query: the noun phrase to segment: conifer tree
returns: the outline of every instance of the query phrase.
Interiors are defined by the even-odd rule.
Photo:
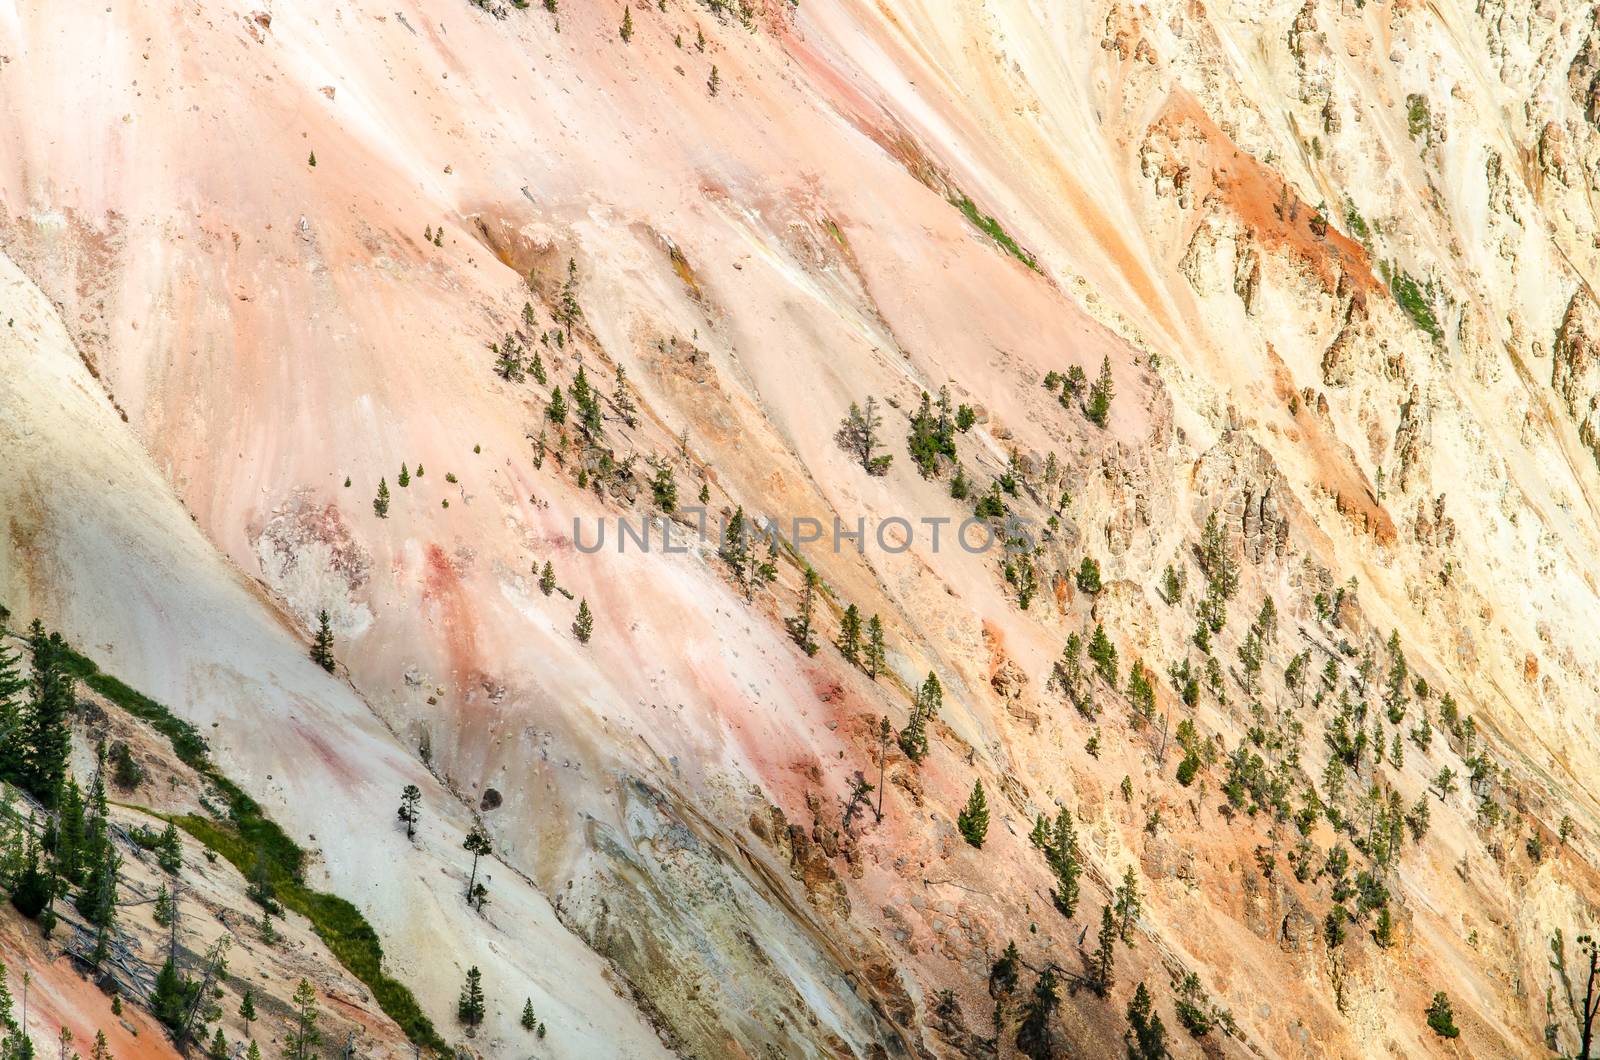
[[[1429,1026],[1440,1038],[1451,1039],[1457,1038],[1460,1032],[1454,1021],[1452,1006],[1447,994],[1442,992],[1436,992],[1426,1011],[1426,1018]]]
[[[207,1053],[210,1060],[228,1060],[229,1054],[228,1044],[222,1028],[218,1026],[215,1031]]]
[[[631,12],[631,8],[625,6],[623,19],[618,33],[625,44],[631,41],[634,32]]]
[[[245,1038],[250,1038],[250,1025],[258,1018],[255,1006],[253,988],[246,987],[241,998],[238,1009],[239,1016],[245,1025]]]
[[[32,919],[40,918],[47,910],[54,896],[55,882],[50,874],[42,869],[39,847],[33,831],[33,822],[30,814],[27,837],[20,870],[12,880],[10,896],[13,906],[25,917]]]
[[[820,577],[814,569],[808,565],[805,570],[799,614],[788,619],[787,623],[791,636],[808,656],[816,656],[819,646],[813,634],[815,595],[820,582]]]
[[[906,727],[901,730],[898,737],[898,743],[903,753],[915,764],[919,764],[928,752],[928,744],[925,723],[920,704],[914,704]]]
[[[930,671],[919,692],[917,702],[923,713],[929,718],[936,716],[942,707],[942,685],[934,672]]]
[[[1088,656],[1095,666],[1096,671],[1106,684],[1114,689],[1117,683],[1118,666],[1116,649],[1107,635],[1102,622],[1097,624],[1088,646]]]
[[[1131,946],[1133,942],[1131,935],[1132,926],[1141,914],[1141,900],[1136,875],[1131,865],[1126,868],[1121,882],[1115,892],[1115,909],[1117,917],[1119,937],[1124,944]]]
[[[287,1054],[291,1060],[312,1060],[323,1037],[317,1026],[319,1015],[316,1005],[316,994],[310,983],[302,977],[299,981],[292,999],[295,1019],[294,1027],[287,1036]]]
[[[1091,987],[1102,997],[1106,997],[1114,983],[1114,949],[1117,938],[1117,931],[1110,904],[1103,907],[1096,951],[1091,958]]]
[[[638,410],[632,399],[626,383],[625,368],[619,364],[616,368],[616,374],[612,400],[612,404],[629,428],[637,426],[637,420],[634,413]]]
[[[409,486],[411,477],[406,463],[403,461],[397,481],[400,487],[405,488]]]
[[[965,840],[973,847],[981,849],[987,832],[989,816],[981,780],[977,780],[965,808],[958,815],[958,828]]]
[[[378,518],[387,518],[390,500],[390,494],[385,480],[380,477],[380,483],[373,505],[374,512]]]
[[[199,985],[191,979],[183,976],[179,973],[173,959],[170,955],[165,961],[156,979],[154,989],[149,999],[148,1006],[152,1014],[170,1030],[176,1032],[182,1027]]]
[[[329,612],[325,609],[320,609],[318,616],[318,626],[310,652],[311,660],[328,673],[333,673],[337,664],[333,650],[334,641]]]
[[[546,417],[552,422],[559,426],[565,423],[567,416],[567,404],[561,388],[559,384],[552,388],[550,400],[546,408]]]
[[[664,462],[657,467],[652,484],[652,492],[655,503],[665,514],[670,515],[677,509],[677,488],[673,470],[670,464]]]
[[[415,784],[408,784],[403,787],[400,804],[397,811],[397,818],[406,825],[406,833],[408,840],[414,839],[416,827],[420,820],[421,791]]]
[[[572,631],[577,640],[581,643],[586,644],[590,641],[593,630],[594,619],[585,598],[581,598],[577,615],[572,625]]]
[[[877,788],[877,803],[875,813],[875,820],[881,823],[883,816],[882,805],[888,746],[895,735],[889,717],[885,714],[881,718],[878,731],[880,778]]]
[[[93,1048],[89,1060],[112,1060],[107,1039],[103,1030],[97,1029]]]
[[[567,278],[563,286],[560,298],[559,311],[567,339],[571,340],[574,324],[584,315],[576,297],[577,279],[577,271],[575,259],[569,258]]]
[[[1076,832],[1069,812],[1064,806],[1058,812],[1050,842],[1046,852],[1048,861],[1056,879],[1056,884],[1052,891],[1052,900],[1059,912],[1069,919],[1074,916],[1080,892],[1078,880],[1082,872]]]
[[[466,894],[469,903],[474,900],[477,885],[476,875],[479,859],[491,853],[492,847],[489,836],[480,825],[475,824],[469,831],[463,843],[463,848],[474,856]]]
[[[16,781],[21,777],[22,759],[23,693],[28,687],[28,681],[21,675],[19,654],[0,640],[0,779]]]
[[[891,454],[876,455],[875,451],[880,444],[879,432],[882,425],[882,416],[878,413],[876,398],[869,396],[866,400],[864,409],[852,401],[846,417],[835,435],[836,442],[854,457],[856,461],[869,475],[880,476],[885,475],[893,459]]]
[[[738,582],[744,586],[746,571],[751,561],[749,539],[745,516],[741,505],[736,510],[724,527],[723,538],[719,550],[719,555],[729,566]]]
[[[524,1030],[533,1031],[536,1027],[538,1022],[533,1008],[531,1002],[531,997],[525,1000],[520,1019],[520,1023]]]
[[[176,826],[169,820],[158,841],[156,851],[158,865],[169,874],[177,874],[182,868],[182,849]]]
[[[1129,1027],[1126,1037],[1129,1060],[1166,1060],[1168,1053],[1165,1042],[1165,1029],[1159,1015],[1154,1012],[1153,1000],[1144,983],[1140,982],[1127,1008]]]
[[[541,592],[547,596],[551,595],[557,585],[552,563],[547,560],[541,571],[538,584]]]
[[[458,1020],[468,1027],[474,1027],[482,1023],[485,1016],[486,1005],[481,972],[477,966],[472,966],[467,972],[465,981],[458,999]]]
[[[1107,425],[1111,403],[1114,393],[1109,357],[1105,356],[1103,362],[1099,377],[1090,389],[1087,412],[1088,417],[1095,425],[1103,428]]]
[[[32,653],[32,679],[21,717],[21,771],[17,779],[21,787],[47,805],[52,805],[63,788],[70,748],[69,721],[75,698],[74,681],[62,665],[67,646],[58,633],[46,634],[41,623],[36,619],[30,627],[29,640]]]
[[[859,609],[853,603],[848,605],[841,619],[840,633],[836,645],[846,660],[853,664],[858,664],[860,659],[862,626]]]
[[[0,1032],[0,1038],[16,1033],[19,1028],[18,1022],[12,1011],[15,1003],[9,988],[7,967],[4,962],[0,960]]]
[[[59,809],[55,829],[54,854],[57,873],[73,885],[82,882],[88,838],[84,805],[76,779],[69,777],[57,802]],[[53,845],[49,841],[49,825],[47,824],[46,847]]]
[[[707,84],[710,96],[715,97],[719,94],[721,82],[721,80],[717,65],[713,64],[710,73]]]
[[[246,1060],[262,1060],[258,1043],[253,1038],[250,1042],[248,1051],[246,1055]]]
[[[868,634],[865,652],[865,661],[867,672],[875,681],[886,664],[886,655],[882,622],[875,613],[868,622]]]

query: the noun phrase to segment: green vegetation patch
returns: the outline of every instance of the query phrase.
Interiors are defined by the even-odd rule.
[[[995,218],[982,213],[968,196],[961,194],[959,198],[950,201],[958,208],[973,226],[984,232],[1002,248],[1034,272],[1040,272],[1035,257],[1020,246],[1003,228]]]

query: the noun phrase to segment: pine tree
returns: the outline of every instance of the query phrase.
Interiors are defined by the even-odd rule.
[[[169,820],[158,841],[156,851],[158,865],[166,872],[176,875],[182,868],[182,849],[176,826]]]
[[[0,1034],[0,1038],[16,1033],[19,1027],[16,1017],[12,1013],[14,1001],[9,988],[7,967],[4,962],[0,960],[0,1029],[4,1030],[5,1034]]]
[[[257,1014],[254,1001],[253,988],[246,987],[240,1001],[238,1012],[239,1016],[245,1025],[245,1037],[250,1038],[250,1026],[257,1018]]]
[[[744,504],[739,504],[722,531],[722,545],[716,552],[733,572],[733,579],[743,586],[747,586],[746,573],[750,566],[750,537],[744,514]],[[749,590],[745,597],[749,600]]]
[[[569,257],[568,274],[561,293],[559,311],[567,339],[571,339],[574,325],[583,315],[576,295],[577,279],[577,269],[575,259]]]
[[[106,839],[102,831],[98,841],[91,839],[88,871],[84,883],[77,896],[75,904],[78,911],[89,923],[101,927],[110,927],[114,921],[116,909],[116,891],[121,859],[113,844]]]
[[[87,853],[88,837],[83,800],[76,779],[69,777],[56,801],[59,809],[55,825],[55,839],[52,845],[49,840],[49,827],[47,823],[46,847],[53,846],[57,874],[72,884],[80,884],[83,878],[84,860]]]
[[[842,617],[839,638],[835,644],[846,660],[853,664],[858,664],[860,659],[862,626],[859,609],[853,604],[849,604]]]
[[[1117,653],[1106,632],[1102,623],[1097,624],[1088,646],[1088,656],[1095,666],[1096,671],[1106,684],[1114,689],[1117,683],[1118,668]]]
[[[13,906],[25,917],[32,919],[39,918],[47,909],[54,895],[54,880],[41,868],[39,847],[33,831],[33,820],[30,814],[25,846],[21,866],[11,884],[10,898]]]
[[[246,1060],[262,1060],[260,1050],[257,1042],[252,1039],[249,1046],[249,1049],[246,1055]]]
[[[863,408],[852,401],[847,415],[835,435],[836,442],[854,457],[856,461],[870,476],[881,476],[886,474],[893,458],[890,454],[875,455],[875,451],[880,443],[878,432],[882,424],[882,417],[877,411],[877,400],[869,395]]]
[[[677,509],[677,488],[673,470],[670,464],[664,462],[657,467],[652,484],[652,492],[655,503],[666,515],[670,515]]]
[[[929,718],[936,717],[942,707],[942,685],[934,672],[930,671],[919,692],[917,702],[923,713]]]
[[[965,840],[973,847],[981,849],[985,838],[989,822],[989,815],[981,780],[977,780],[965,807],[958,816],[958,828]]]
[[[486,1007],[481,972],[477,966],[473,966],[466,972],[466,979],[458,999],[458,1020],[469,1027],[475,1027],[483,1022]]]
[[[631,8],[625,7],[623,20],[619,32],[619,34],[624,43],[630,42],[633,35],[633,23],[631,13]]]
[[[914,704],[907,724],[898,735],[898,744],[904,754],[915,764],[919,764],[929,751],[925,723],[920,704]]]
[[[616,368],[616,374],[612,400],[613,405],[626,424],[631,428],[637,425],[635,413],[637,408],[632,399],[626,383],[625,368],[619,364]]]
[[[877,802],[875,812],[875,820],[881,823],[883,816],[882,804],[888,747],[894,736],[892,725],[888,717],[885,715],[881,717],[878,732],[880,778],[877,788]]]
[[[1124,944],[1133,945],[1131,934],[1132,926],[1140,915],[1142,905],[1136,876],[1133,868],[1130,864],[1125,870],[1122,880],[1115,893],[1115,908],[1117,917],[1119,937]]]
[[[403,789],[397,815],[398,819],[405,823],[408,841],[414,839],[417,824],[420,820],[421,791],[415,784],[406,784]]]
[[[222,1028],[217,1026],[207,1054],[210,1060],[228,1060],[229,1054],[228,1044]]]
[[[29,640],[33,658],[29,697],[22,712],[20,786],[48,805],[53,805],[67,775],[67,762],[70,749],[70,717],[75,699],[74,680],[62,665],[67,646],[58,633],[46,634],[41,623],[36,619],[30,627]]]
[[[593,631],[593,616],[585,598],[581,598],[577,615],[572,625],[572,631],[577,640],[581,643],[586,644],[590,641]]]
[[[1069,812],[1063,807],[1058,812],[1051,841],[1047,851],[1047,859],[1056,878],[1056,885],[1052,892],[1052,899],[1058,911],[1069,919],[1074,916],[1080,892],[1078,880],[1082,872],[1076,834]]]
[[[868,636],[865,654],[866,669],[870,677],[875,680],[886,665],[886,655],[882,622],[875,613],[868,622]]]
[[[289,1060],[312,1060],[323,1037],[317,1026],[319,1016],[316,1005],[316,994],[310,983],[302,977],[299,981],[292,999],[296,1025],[286,1037]]]
[[[561,386],[557,385],[552,390],[551,397],[546,408],[546,416],[552,422],[558,425],[563,425],[566,421],[568,410]]]
[[[1454,1021],[1452,1006],[1447,994],[1442,992],[1436,992],[1426,1011],[1427,1024],[1439,1037],[1447,1039],[1457,1038],[1460,1032]]]
[[[1103,358],[1101,372],[1096,382],[1090,389],[1087,413],[1088,417],[1095,425],[1103,428],[1107,425],[1110,407],[1114,391],[1108,356]]]
[[[1165,1043],[1165,1029],[1159,1015],[1153,1011],[1153,1001],[1144,983],[1140,982],[1127,1008],[1129,1029],[1126,1035],[1129,1060],[1164,1060],[1169,1055]]]
[[[190,1006],[198,989],[198,984],[179,973],[173,959],[169,955],[157,976],[154,989],[149,999],[148,1008],[155,1017],[170,1030],[176,1031],[184,1024]]]
[[[405,488],[409,486],[411,477],[405,462],[403,462],[397,481],[400,487]]]
[[[380,484],[375,498],[373,502],[373,507],[375,514],[378,518],[387,518],[389,508],[390,494],[385,480],[380,477]]]
[[[480,825],[475,824],[464,839],[463,848],[474,856],[466,894],[470,903],[474,899],[476,888],[476,873],[479,859],[491,853],[492,847],[489,836]]]
[[[318,616],[318,627],[310,652],[311,660],[329,673],[333,673],[337,664],[333,650],[334,639],[329,614],[326,609],[320,609]]]
[[[819,646],[813,634],[813,622],[816,592],[821,579],[814,569],[808,565],[805,570],[799,614],[788,619],[787,624],[791,636],[809,657],[817,654]]]
[[[524,1030],[531,1031],[535,1030],[538,1022],[531,1001],[531,997],[525,1000],[520,1019],[520,1023]]]
[[[103,1030],[96,1030],[94,1046],[91,1053],[90,1060],[112,1060],[107,1039]]]
[[[550,596],[556,587],[556,580],[552,563],[547,560],[540,574],[538,585],[541,592],[546,596]]]
[[[721,82],[719,71],[717,66],[713,63],[707,84],[710,96],[715,97],[719,94]]]
[[[23,694],[29,683],[21,675],[19,654],[0,640],[0,779],[19,781],[22,773]]]
[[[1097,994],[1105,998],[1114,983],[1114,949],[1117,937],[1117,932],[1111,906],[1107,905],[1102,908],[1101,926],[1099,931],[1097,948],[1091,959],[1092,980],[1091,985]]]
[[[315,168],[317,164],[315,153],[314,150],[309,153],[308,160],[308,166],[311,168]]]

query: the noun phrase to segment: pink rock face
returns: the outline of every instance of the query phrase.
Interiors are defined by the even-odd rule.
[[[1592,828],[1534,865],[1524,841],[1593,817],[1600,532],[1587,274],[1596,223],[1582,191],[1515,164],[1541,136],[1575,170],[1598,136],[1544,53],[1576,54],[1589,30],[1569,18],[1533,51],[1468,13],[1469,33],[1418,7],[1215,12],[1192,4],[630,2],[623,4],[339,3],[28,7],[0,21],[0,246],[3,250],[0,439],[7,447],[0,597],[16,616],[42,616],[124,679],[203,727],[221,763],[314,852],[318,880],[359,904],[382,934],[391,970],[448,1029],[463,968],[479,964],[497,997],[472,1046],[486,1056],[526,1053],[520,998],[531,997],[558,1055],[956,1055],[991,1035],[990,967],[1013,939],[1026,969],[1001,1038],[1047,964],[1078,977],[1125,867],[1140,864],[1145,896],[1108,1001],[1074,993],[1050,1022],[1064,1055],[1119,1056],[1133,986],[1147,982],[1170,1029],[1186,972],[1237,1024],[1206,1047],[1281,1055],[1422,1055],[1441,1047],[1421,1012],[1443,988],[1476,1054],[1521,1055],[1542,1047],[1550,934],[1584,929]],[[680,507],[818,521],[868,527],[864,547],[803,541],[747,592],[712,539],[675,553],[616,548],[618,522],[655,518],[668,471]],[[1318,939],[1336,887],[1319,866],[1360,839],[1352,867],[1385,880],[1404,944],[1379,948],[1359,921],[1344,949]],[[1446,766],[1465,779],[1481,752],[1498,778],[1445,798],[1394,859],[1322,816],[1402,823]],[[1051,899],[1059,880],[1028,834],[1063,808],[1078,821],[1082,899],[1069,920]],[[976,415],[925,477],[906,444],[920,399],[943,391]],[[952,533],[989,496],[1030,525],[1027,557],[962,550]],[[1058,677],[1064,642],[1100,626],[1118,651],[1114,674],[1067,693]],[[1200,530],[1214,512],[1240,587],[1208,634]],[[847,408],[876,397],[887,473],[870,475],[834,439]],[[495,840],[486,913],[464,909],[462,835],[480,817]],[[886,630],[881,673],[835,647],[850,604]],[[945,690],[920,765],[897,742],[930,671]],[[1334,792],[1328,743],[1342,697],[1369,747]],[[395,844],[389,803],[413,782],[430,808],[415,850]],[[1057,377],[1103,371],[1112,395],[1103,427]],[[980,852],[953,823],[979,779],[993,819]],[[1402,721],[1382,701],[1391,629],[1407,654]],[[312,668],[304,645],[324,609],[335,634],[336,674]],[[1156,682],[1153,712],[1135,709],[1124,684],[1136,659]],[[805,566],[816,569],[810,654],[799,643]],[[1446,731],[1445,692],[1481,735]],[[1102,564],[1103,587],[1074,587],[1085,555]]]

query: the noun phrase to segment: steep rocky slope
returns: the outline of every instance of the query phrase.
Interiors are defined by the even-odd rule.
[[[465,966],[483,966],[494,1003],[478,1051],[520,1055],[519,999],[534,996],[555,1054],[962,1055],[992,1035],[989,969],[1012,939],[1026,968],[1003,1033],[1010,1050],[1023,997],[1047,964],[1078,980],[1111,889],[1131,866],[1145,898],[1107,999],[1075,988],[1050,1026],[1064,1055],[1119,1055],[1134,984],[1149,985],[1181,1055],[1529,1055],[1576,1046],[1549,940],[1594,926],[1600,544],[1595,211],[1600,34],[1590,8],[1549,4],[852,2],[482,6],[121,3],[86,18],[39,6],[0,17],[1,153],[0,435],[6,444],[0,601],[63,630],[103,665],[210,730],[218,760],[319,856],[318,868],[383,934],[392,967],[444,1027]],[[799,541],[749,603],[711,544],[618,553],[615,518],[651,515],[655,465],[673,468],[683,505],[705,486],[711,511],[867,522],[866,547]],[[923,518],[964,519],[972,507],[917,471],[903,441],[921,392],[943,388],[978,412],[956,453],[979,495],[1010,470],[1008,504],[1039,543],[1026,562],[934,543]],[[1395,939],[1375,942],[1377,905],[1335,946],[1324,920],[1343,892],[1325,860],[1354,832],[1352,868],[1384,883]],[[1029,829],[1061,807],[1076,821],[1087,872],[1078,910],[1064,919]],[[878,398],[890,470],[870,476],[833,439],[849,403]],[[829,646],[849,603],[886,624],[887,670],[874,680]],[[1115,686],[1056,677],[1064,641],[1102,624],[1121,656]],[[879,717],[900,729],[928,672],[945,688],[921,765],[876,738]],[[1197,548],[1211,516],[1240,583],[1205,653],[1194,634],[1219,553]],[[482,917],[465,907],[461,837],[480,816],[500,857]],[[1104,428],[1061,395],[1056,374],[1107,363],[1115,394]],[[1178,1029],[1174,984],[1190,973],[1234,1023],[1196,1040]],[[403,783],[422,784],[432,824],[415,852],[396,843],[390,807]],[[547,420],[553,386],[571,400],[579,367],[602,398],[598,432]],[[800,652],[782,621],[799,610],[805,563],[821,574],[818,655]],[[981,852],[963,843],[954,822],[976,779],[987,789],[992,824]],[[340,675],[315,670],[304,644],[321,609],[333,619]],[[493,370],[505,342],[539,355],[546,382]],[[1422,1015],[1436,990],[1452,998],[1461,1039],[1439,1039]],[[1373,846],[1378,809],[1395,828],[1429,806],[1399,854]],[[877,785],[883,756],[883,820],[850,803],[856,772]],[[1126,687],[1135,658],[1151,671],[1153,702]],[[588,644],[570,632],[580,598],[596,616]],[[1086,554],[1103,568],[1098,593],[1073,578]],[[1248,631],[1270,597],[1277,630]]]

